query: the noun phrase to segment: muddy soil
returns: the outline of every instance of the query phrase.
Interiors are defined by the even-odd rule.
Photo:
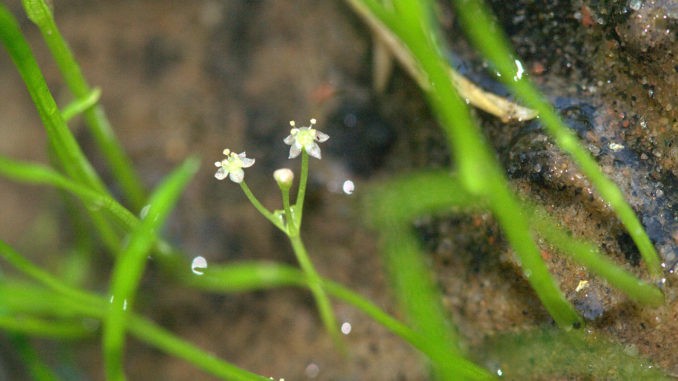
[[[285,1],[104,1],[64,0],[56,3],[56,18],[91,83],[103,89],[102,101],[116,131],[149,189],[188,155],[199,154],[204,163],[167,226],[164,236],[184,250],[188,259],[201,255],[211,264],[256,259],[295,263],[293,254],[281,235],[256,213],[235,184],[215,181],[213,164],[225,147],[256,157],[256,165],[247,172],[247,182],[267,207],[279,208],[279,199],[271,175],[276,168],[299,165],[289,161],[282,140],[288,133],[290,119],[302,123],[317,117],[319,129],[333,136],[323,148],[323,161],[313,160],[304,235],[319,272],[352,288],[398,316],[382,271],[375,234],[362,226],[358,200],[366,185],[411,169],[451,165],[442,135],[413,81],[397,68],[383,94],[373,92],[371,80],[371,38],[368,30],[344,3],[313,0]],[[670,0],[624,1],[553,1],[494,2],[493,6],[530,76],[551,100],[634,207],[665,262],[667,305],[654,310],[639,307],[545,245],[542,252],[565,292],[587,320],[586,329],[593,334],[607,334],[673,374],[678,374],[678,355],[672,350],[678,319],[674,271],[678,258],[677,186],[678,163],[678,53],[676,8]],[[161,325],[214,354],[257,373],[294,380],[424,380],[426,371],[415,351],[347,305],[335,304],[338,319],[352,324],[348,356],[339,355],[319,323],[311,296],[302,290],[288,289],[224,296],[203,294],[176,286],[150,264],[138,309]],[[429,253],[447,306],[472,352],[502,333],[548,327],[553,324],[524,279],[491,214],[420,218],[415,224]],[[591,240],[633,272],[646,274],[632,243],[610,210],[535,122],[506,124],[477,111],[489,142],[495,147],[515,190],[541,203],[574,234]],[[48,266],[69,247],[65,213],[56,192],[0,181],[0,237]],[[0,55],[0,126],[0,153],[17,158],[46,162],[44,133],[11,62]],[[205,380],[212,379],[189,365],[132,341],[126,358],[130,379]],[[460,35],[453,12],[443,6],[440,16],[461,71],[493,92],[504,93]],[[71,373],[81,379],[102,379],[99,343],[95,340],[81,347],[44,349],[49,356],[67,350],[84,371]],[[68,102],[68,95],[34,27],[20,16],[59,103]],[[73,127],[96,166],[115,191],[106,168],[79,120]],[[341,183],[350,178],[357,187],[352,196],[341,192]],[[510,368],[495,358],[477,356],[492,368]],[[9,2],[16,15],[22,15],[18,2]],[[106,274],[110,261],[105,258],[100,266]],[[583,279],[589,282],[586,289],[576,288]],[[92,277],[93,288],[106,286]],[[47,254],[44,247],[58,248]]]

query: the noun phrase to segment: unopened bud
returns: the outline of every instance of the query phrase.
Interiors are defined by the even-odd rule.
[[[274,172],[273,176],[276,181],[281,189],[287,190],[292,186],[293,178],[294,180],[294,175],[293,171],[287,168],[283,168],[275,171]]]

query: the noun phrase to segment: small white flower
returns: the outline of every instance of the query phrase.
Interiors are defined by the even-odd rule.
[[[226,157],[224,160],[215,162],[215,166],[219,168],[214,176],[219,180],[223,180],[228,176],[230,180],[236,183],[241,183],[244,178],[244,172],[242,168],[246,168],[250,167],[255,163],[255,159],[247,158],[245,152],[238,154],[227,149],[223,149],[223,153]]]
[[[316,119],[310,119],[310,126],[297,128],[296,129],[294,121],[290,121],[290,125],[293,127],[290,131],[290,135],[284,139],[284,143],[291,146],[289,155],[289,159],[297,157],[303,148],[309,155],[321,160],[321,150],[317,143],[321,143],[327,141],[330,136],[313,128],[314,124],[316,123]]]

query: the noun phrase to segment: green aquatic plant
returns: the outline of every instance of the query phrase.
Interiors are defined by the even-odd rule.
[[[582,321],[565,299],[539,257],[532,237],[537,234],[642,304],[657,305],[663,302],[662,292],[615,265],[587,243],[572,239],[538,208],[514,195],[481,134],[450,84],[449,67],[442,57],[437,26],[431,21],[432,4],[425,1],[396,1],[352,0],[372,19],[399,39],[399,44],[407,48],[420,76],[428,80],[425,91],[448,136],[448,142],[459,168],[454,172],[422,172],[394,179],[387,185],[378,186],[367,198],[369,219],[379,232],[394,292],[407,316],[407,323],[398,320],[362,296],[318,274],[300,236],[309,169],[309,157],[322,158],[320,145],[330,137],[315,129],[316,120],[301,128],[294,125],[283,142],[289,146],[289,159],[301,156],[298,189],[293,203],[290,194],[295,176],[291,169],[278,169],[273,175],[282,197],[282,210],[267,211],[246,183],[244,170],[256,163],[245,154],[224,150],[225,158],[217,162],[216,179],[235,181],[256,209],[288,237],[301,269],[277,263],[248,261],[228,264],[211,264],[195,277],[185,255],[164,240],[160,228],[198,169],[199,159],[189,157],[148,194],[117,139],[99,101],[101,90],[90,87],[54,20],[51,7],[43,0],[22,0],[29,19],[37,25],[74,99],[62,107],[56,103],[15,17],[0,3],[0,42],[8,52],[24,82],[44,126],[52,158],[51,165],[22,162],[0,155],[0,175],[16,182],[51,187],[71,196],[66,202],[84,206],[73,210],[92,227],[82,233],[100,239],[114,264],[105,290],[96,293],[62,275],[40,268],[0,239],[0,257],[18,272],[0,271],[0,329],[11,334],[11,342],[34,380],[61,379],[34,348],[29,338],[38,337],[63,342],[89,338],[101,338],[106,379],[124,380],[125,339],[128,334],[169,355],[179,358],[206,372],[226,380],[269,380],[213,356],[141,316],[136,310],[135,302],[148,255],[180,286],[215,293],[232,293],[291,286],[307,289],[315,299],[324,327],[343,349],[329,297],[341,300],[361,311],[421,352],[428,360],[437,379],[493,379],[495,373],[471,361],[453,323],[448,318],[411,225],[412,219],[424,214],[447,213],[452,206],[461,210],[491,209],[500,221],[531,283],[556,322],[566,328]],[[76,115],[82,115],[116,182],[121,185],[123,203],[115,198],[103,183],[66,124]],[[634,219],[605,178],[592,181],[601,187],[637,241],[652,275],[658,274],[652,250],[644,241],[642,229],[634,229]],[[592,179],[598,176],[567,135],[557,139]],[[539,112],[545,123],[559,124],[540,101],[530,100],[532,90],[517,90],[525,102]],[[479,11],[466,1],[460,3],[460,13],[465,17]],[[518,115],[533,115],[533,111],[504,103],[503,110],[519,110]],[[499,71],[508,73],[511,68],[501,63],[502,57],[495,57]],[[490,25],[485,18],[478,16],[479,24]],[[556,125],[554,135],[562,134]]]
[[[455,181],[447,191],[468,193],[479,204],[492,211],[503,230],[509,243],[516,253],[524,275],[556,323],[563,328],[580,327],[583,321],[561,291],[545,265],[531,231],[531,223],[521,207],[521,201],[511,190],[505,175],[464,103],[458,95],[449,76],[449,64],[445,57],[439,27],[435,22],[433,1],[394,1],[388,4],[373,0],[350,0],[351,4],[370,20],[376,30],[387,29],[396,38],[426,79],[421,86],[447,137],[451,155],[456,160]],[[566,127],[525,76],[519,75],[513,57],[501,33],[490,20],[480,1],[463,0],[454,2],[474,45],[490,60],[505,82],[524,102],[535,109],[560,148],[570,155],[606,201],[610,203],[636,243],[644,259],[653,281],[657,281],[661,273],[659,258],[647,235],[617,186],[604,176],[596,163],[577,140],[573,132]],[[635,286],[627,282],[626,292],[637,293],[642,288],[654,296],[641,299],[655,306],[664,302],[660,291],[638,279]],[[592,252],[576,256],[585,265],[601,275],[598,259],[590,259],[597,255]],[[621,268],[606,261],[617,270],[616,274],[621,274]],[[386,209],[401,207],[395,204],[387,204]],[[577,247],[568,243],[564,247]],[[493,32],[487,33],[489,27]]]
[[[214,176],[219,180],[223,180],[228,176],[231,181],[240,185],[244,194],[255,208],[276,227],[288,237],[298,262],[305,274],[310,289],[314,297],[324,325],[326,330],[330,333],[337,344],[341,346],[341,340],[337,322],[333,312],[331,304],[322,285],[321,279],[308,254],[300,235],[306,186],[308,179],[308,155],[321,159],[321,150],[317,143],[327,141],[329,136],[313,128],[316,120],[311,118],[311,124],[307,127],[295,128],[295,121],[289,122],[293,127],[289,136],[284,139],[285,144],[291,145],[289,158],[293,159],[302,154],[301,172],[299,188],[294,206],[290,201],[290,189],[293,183],[294,175],[290,169],[284,168],[275,171],[273,176],[281,192],[283,205],[283,209],[272,212],[266,209],[252,192],[245,181],[243,168],[248,168],[254,165],[255,159],[247,158],[245,152],[236,154],[228,149],[224,149],[223,153],[227,158],[214,163],[218,169]]]

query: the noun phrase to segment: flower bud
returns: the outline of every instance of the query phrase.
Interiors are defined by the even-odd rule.
[[[273,176],[276,181],[281,189],[285,190],[289,190],[292,185],[293,179],[294,179],[294,175],[293,171],[287,168],[283,168],[275,171],[274,172]]]

